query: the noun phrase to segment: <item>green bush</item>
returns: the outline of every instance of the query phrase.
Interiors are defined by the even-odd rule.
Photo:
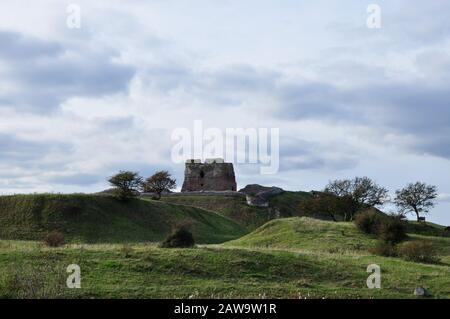
[[[355,218],[355,223],[357,228],[361,231],[367,234],[374,234],[382,241],[394,244],[399,242],[406,238],[406,223],[400,218],[396,216],[387,216],[373,210],[369,210],[358,214]]]
[[[391,243],[382,241],[379,241],[376,246],[370,249],[369,248],[369,252],[375,255],[383,256],[388,257],[393,257],[397,256],[397,251],[395,245]]]
[[[400,242],[406,238],[406,229],[405,222],[399,218],[395,217],[387,217],[380,225],[378,231],[378,236],[382,241],[395,244]]]
[[[400,244],[397,249],[400,256],[407,260],[411,261],[429,263],[434,263],[439,261],[436,250],[431,241],[426,241],[414,240],[416,241],[411,241]]]
[[[185,248],[194,247],[195,243],[193,236],[189,229],[193,223],[189,221],[184,221],[174,226],[172,231],[169,235],[160,245],[160,247],[165,248]]]
[[[378,234],[381,225],[388,217],[385,216],[375,211],[371,210],[367,210],[356,215],[355,220],[356,227],[361,231],[367,234]]]
[[[43,240],[47,246],[52,247],[58,247],[64,245],[65,241],[64,234],[58,231],[52,231],[45,234],[44,233]]]

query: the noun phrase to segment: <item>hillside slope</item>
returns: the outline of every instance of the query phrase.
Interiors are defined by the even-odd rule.
[[[248,229],[253,230],[270,220],[277,217],[308,216],[308,212],[299,212],[298,207],[299,203],[305,199],[310,198],[311,194],[306,192],[295,192],[287,191],[269,198],[269,208],[251,206],[247,205],[245,198],[232,196],[210,196],[201,195],[167,196],[163,196],[162,200],[169,203],[173,203],[191,206],[213,211],[227,217],[244,226]],[[313,216],[319,218],[328,216]]]
[[[245,229],[236,223],[213,212],[203,210],[198,208],[153,201],[134,200],[125,203],[120,202],[109,196],[101,195],[26,195],[4,196],[0,197],[0,239],[14,239],[33,240],[40,239],[45,232],[56,229],[64,233],[68,242],[107,243],[159,241],[165,237],[170,230],[172,222],[190,218],[193,222],[192,232],[197,243],[218,243],[237,238],[245,233]]]
[[[269,222],[250,233],[238,239],[225,243],[226,246],[252,247],[289,249],[324,251],[327,252],[365,250],[375,245],[376,239],[361,233],[357,230],[353,223],[343,222],[334,222],[326,221],[305,217],[291,217],[293,218],[276,219]]]
[[[376,238],[358,231],[354,223],[344,222],[335,222],[327,221],[306,217],[293,217],[273,220],[265,224],[254,231],[240,238],[224,243],[225,246],[256,248],[271,248],[291,250],[304,250],[318,252],[337,253],[354,252],[368,252],[368,249],[376,245]],[[425,239],[433,242],[438,251],[445,256],[450,255],[450,238],[446,237],[430,235],[426,236],[416,232],[414,227],[419,227],[414,225],[408,235],[410,239]],[[423,227],[435,228],[439,226],[433,225]]]

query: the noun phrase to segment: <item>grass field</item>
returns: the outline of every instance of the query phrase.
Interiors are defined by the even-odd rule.
[[[71,244],[58,248],[49,248],[36,241],[0,240],[0,297],[16,297],[131,298],[258,298],[266,297],[293,298],[414,298],[412,292],[416,286],[421,285],[428,288],[433,298],[450,298],[450,239],[413,234],[411,238],[428,238],[438,245],[440,262],[436,264],[424,264],[406,261],[402,259],[373,256],[366,249],[374,244],[374,239],[359,233],[351,223],[336,223],[305,218],[289,218],[272,221],[240,239],[222,244],[204,245],[191,249],[160,249],[153,243],[143,243],[130,245],[116,244]],[[81,266],[82,289],[69,289],[64,287],[66,278],[65,267],[74,263]],[[381,267],[382,289],[370,289],[366,288],[367,266],[374,263]],[[30,290],[30,281],[37,289]]]
[[[244,228],[231,220],[211,211],[190,207],[155,201],[145,201],[136,199],[128,202],[120,202],[110,196],[102,195],[60,195],[45,194],[41,195],[26,195],[0,196],[0,239],[40,240],[43,234],[51,230],[58,230],[62,232],[69,243],[136,243],[162,240],[170,231],[173,222],[189,219],[193,222],[192,232],[198,243],[219,243],[242,236],[245,232]]]

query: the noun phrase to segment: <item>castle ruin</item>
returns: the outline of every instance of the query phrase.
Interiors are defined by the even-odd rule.
[[[185,168],[185,177],[181,192],[206,191],[236,191],[237,187],[233,165],[232,163],[225,163],[223,159],[206,159],[204,163],[196,159],[191,159],[186,161]]]

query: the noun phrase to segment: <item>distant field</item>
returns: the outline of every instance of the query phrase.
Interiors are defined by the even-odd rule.
[[[374,243],[373,239],[357,232],[350,223],[337,223],[301,218],[291,218],[273,221],[241,239],[221,245],[205,245],[192,249],[162,249],[153,244],[135,244],[130,246],[119,244],[73,244],[59,248],[48,248],[35,241],[0,241],[0,297],[29,297],[27,284],[31,282],[39,289],[31,294],[48,297],[101,298],[258,298],[266,297],[294,298],[414,298],[413,291],[416,286],[421,285],[428,288],[433,298],[450,298],[450,238],[426,237],[437,244],[441,260],[438,264],[424,264],[411,262],[400,259],[373,256],[365,249]],[[82,289],[69,289],[64,287],[66,275],[65,266],[73,263],[80,265],[82,273]],[[374,263],[381,267],[382,289],[370,289],[366,288],[367,266]],[[349,240],[349,236],[355,236],[353,241]],[[422,235],[411,235],[417,237],[426,238]],[[266,235],[271,239],[264,239]]]
[[[41,195],[26,195],[0,196],[0,239],[39,240],[45,232],[56,229],[64,233],[66,238],[69,242],[92,243],[115,243],[159,241],[165,237],[170,230],[172,222],[188,219],[193,221],[193,230],[194,237],[198,243],[218,243],[239,237],[245,233],[245,229],[231,220],[213,212],[193,207],[181,206],[168,203],[153,201],[134,200],[124,203],[105,195],[56,195],[45,194]]]

